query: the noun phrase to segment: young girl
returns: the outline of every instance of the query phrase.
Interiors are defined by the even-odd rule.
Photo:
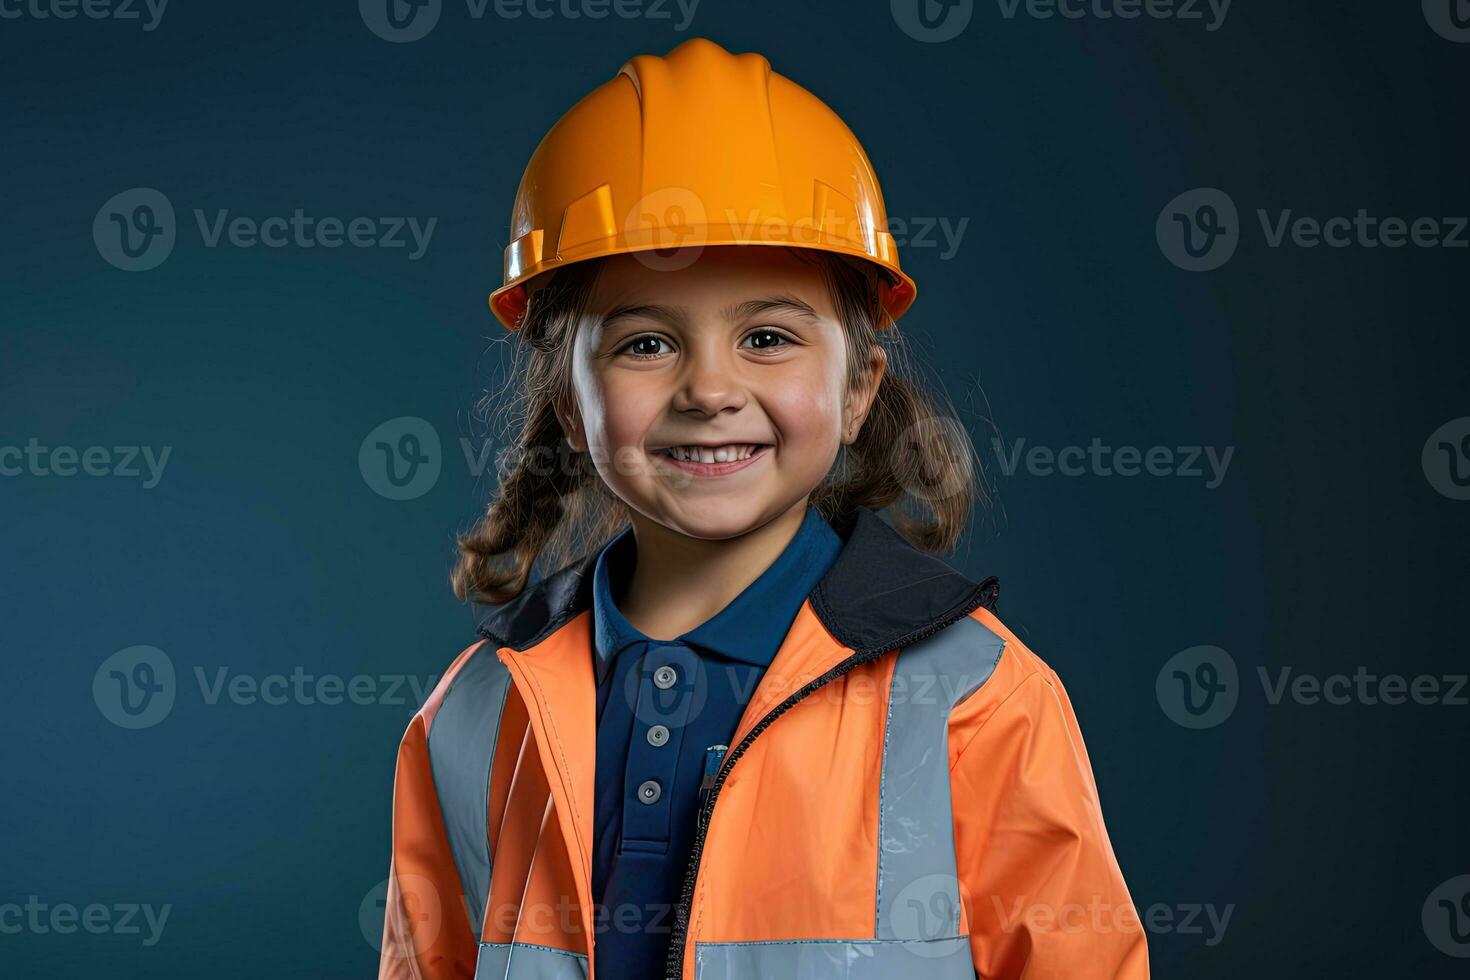
[[[903,371],[894,325],[916,295],[888,234],[882,196],[863,148],[833,111],[761,59],[694,38],[664,57],[638,56],[560,119],[533,155],[515,203],[504,281],[490,301],[523,353],[515,461],[481,524],[462,538],[456,593],[484,604],[478,641],[460,654],[411,724],[399,750],[381,978],[822,979],[1147,977],[1146,943],[1108,840],[1085,747],[1061,681],[996,618],[994,578],[976,584],[934,556],[952,549],[973,506],[971,450]]]

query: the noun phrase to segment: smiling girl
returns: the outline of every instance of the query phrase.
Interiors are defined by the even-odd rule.
[[[1061,680],[996,618],[996,580],[974,582],[935,556],[953,549],[975,504],[971,448],[906,372],[894,324],[914,301],[914,282],[900,269],[874,174],[862,148],[836,114],[761,59],[694,38],[663,57],[639,56],[563,116],[534,153],[515,203],[505,281],[490,303],[520,345],[514,462],[480,524],[462,537],[455,592],[482,604],[480,640],[462,652],[412,722],[399,750],[381,978],[683,978],[1145,978],[1147,946],[1106,834],[1085,746]]]

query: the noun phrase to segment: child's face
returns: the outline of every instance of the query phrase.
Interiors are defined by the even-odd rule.
[[[759,527],[802,502],[827,474],[841,445],[854,440],[883,371],[882,351],[875,351],[858,389],[849,391],[846,341],[820,268],[797,259],[782,247],[711,247],[690,264],[656,256],[618,256],[607,259],[595,285],[588,314],[576,333],[572,372],[573,404],[561,419],[573,450],[589,453],[607,486],[634,510],[668,528],[697,538],[722,539]],[[701,462],[676,459],[673,447],[702,446]]]

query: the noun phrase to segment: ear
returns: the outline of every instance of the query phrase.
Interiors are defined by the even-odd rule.
[[[581,415],[576,405],[574,396],[569,395],[556,401],[554,408],[557,418],[569,446],[575,452],[584,453],[588,451],[585,429],[582,423]]]
[[[844,412],[842,443],[849,446],[854,443],[875,400],[886,370],[887,356],[882,347],[875,344],[871,348],[861,383],[850,390]]]

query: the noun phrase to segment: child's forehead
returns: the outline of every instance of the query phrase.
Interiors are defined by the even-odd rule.
[[[817,263],[801,260],[782,247],[722,247],[617,255],[606,259],[592,295],[593,305],[602,308],[632,304],[653,304],[688,307],[738,304],[756,302],[784,295],[796,299],[823,315],[832,313],[822,268]]]

